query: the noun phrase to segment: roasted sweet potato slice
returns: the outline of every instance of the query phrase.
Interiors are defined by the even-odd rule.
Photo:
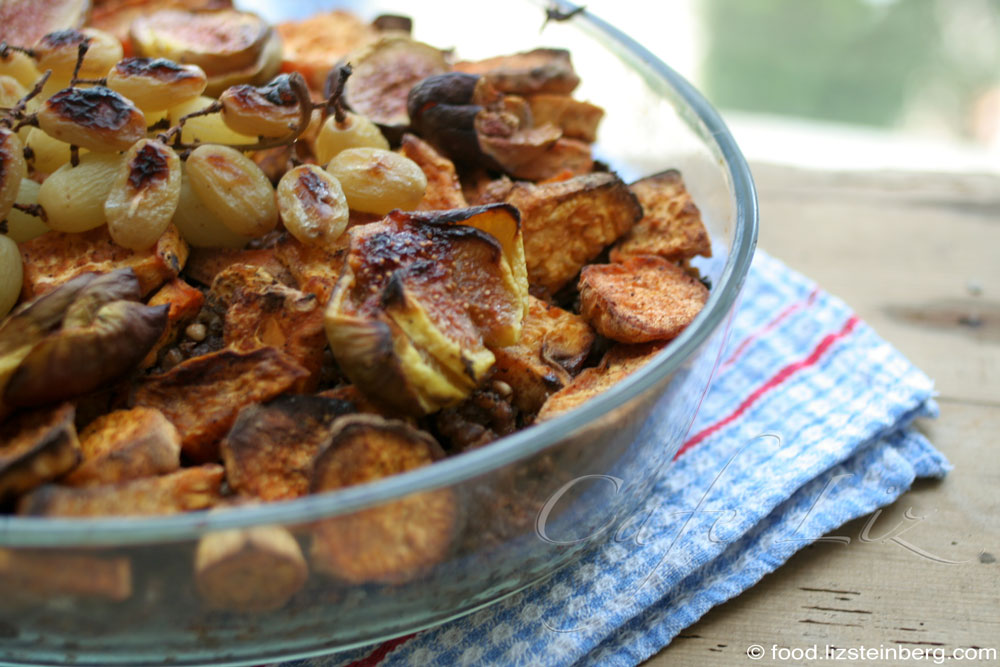
[[[355,412],[355,406],[347,401],[317,396],[296,395],[279,397],[265,404],[247,406],[241,410],[234,424],[219,446],[230,486],[240,494],[269,501],[294,498],[308,494],[314,458],[329,435],[335,418]]]
[[[60,479],[60,483],[71,486],[90,486],[116,483],[173,472],[180,467],[180,437],[176,429],[158,410],[142,407],[137,407],[129,410],[119,410],[100,417],[89,424],[79,435],[82,461],[72,472]]]
[[[522,336],[516,345],[494,349],[496,360],[494,378],[507,383],[513,390],[512,402],[522,411],[531,414],[539,410],[547,397],[567,384],[578,371],[589,353],[595,337],[592,329],[582,317],[530,296],[529,308],[522,327]]]
[[[601,335],[614,340],[627,343],[637,343],[673,339],[696,317],[708,299],[708,289],[700,282],[674,263],[652,256],[630,257],[621,264],[589,265],[582,270],[579,284],[581,313]]]
[[[456,528],[458,514],[453,490],[447,488],[429,492],[413,494],[396,501],[351,514],[322,521],[316,526],[310,560],[316,570],[349,582],[400,582],[409,580],[441,561],[449,551]],[[322,492],[375,480],[430,464],[443,456],[441,448],[429,435],[401,422],[368,415],[352,415],[338,419],[327,443],[317,456],[311,488],[313,492]]]
[[[188,247],[172,224],[154,246],[144,251],[133,251],[117,245],[111,239],[106,225],[81,233],[64,233],[52,231],[20,244],[24,269],[24,279],[21,299],[26,300],[45,293],[75,277],[88,272],[103,274],[130,266],[136,273],[143,296],[150,293],[165,282],[176,277],[184,266],[188,256]]]
[[[18,505],[18,513],[24,515],[62,517],[133,516],[163,515],[210,508],[221,500],[220,489],[224,474],[222,466],[213,464],[183,469],[163,476],[143,478],[115,484],[84,487],[68,487],[51,484],[40,487],[22,498]]]
[[[148,305],[153,306],[165,304],[169,305],[166,326],[159,339],[141,363],[140,368],[148,368],[154,365],[160,350],[176,341],[181,330],[198,315],[205,301],[203,293],[178,277],[168,282],[149,299]]]
[[[18,414],[0,426],[0,505],[66,473],[78,462],[80,455],[80,446],[74,423],[75,409],[72,404],[67,403],[53,408],[43,408]]]
[[[308,567],[297,540],[288,530],[280,526],[262,526],[211,533],[200,538],[195,557],[195,583],[200,597],[209,608],[245,612],[265,612],[281,608],[304,585],[308,575]]]
[[[495,87],[502,92],[523,95],[542,93],[567,95],[573,91],[579,83],[579,78],[576,74],[572,65],[569,52],[561,49],[539,48],[531,51],[476,61],[464,61],[455,64],[454,69],[457,71],[487,76]]]
[[[686,188],[680,173],[674,169],[636,181],[629,188],[636,195],[643,208],[643,217],[620,241],[611,252],[612,261],[618,262],[635,255],[656,255],[676,261],[690,258],[697,255],[711,257],[711,246],[709,236],[701,218],[701,214]]]
[[[326,340],[323,325],[323,306],[315,295],[283,285],[263,269],[244,265],[232,265],[216,276],[212,286],[212,294],[226,308],[224,326],[224,343],[232,349],[246,351],[268,346],[282,350],[309,372],[309,379],[297,387],[302,391],[313,390],[318,382]]]
[[[505,200],[520,209],[529,282],[553,294],[575,276],[585,264],[595,258],[604,248],[630,229],[643,213],[638,200],[618,177],[610,173],[595,173],[549,184],[516,183]]]
[[[304,20],[279,23],[275,27],[284,44],[283,71],[299,71],[314,90],[321,90],[331,67],[349,53],[374,40],[379,33],[369,24],[365,23],[353,13],[341,10],[315,14]]]
[[[451,161],[437,152],[430,144],[411,134],[403,134],[400,152],[420,166],[427,179],[427,187],[423,198],[416,210],[442,210],[467,207],[454,165]]]
[[[76,598],[95,598],[119,602],[128,599],[132,593],[131,561],[126,557],[107,557],[65,553],[54,553],[38,549],[18,549],[0,548],[0,588],[4,593],[4,603],[12,599],[36,602],[51,599],[56,596],[68,596]]]
[[[564,136],[590,143],[595,141],[598,126],[604,114],[603,109],[590,103],[576,100],[566,95],[555,95],[543,93],[527,97],[535,125],[551,124],[561,129]]]
[[[575,408],[612,387],[620,381],[646,364],[664,347],[665,343],[658,342],[639,345],[616,345],[607,352],[598,366],[585,369],[569,384],[559,391],[549,397],[537,415],[538,421],[552,418]]]
[[[275,248],[255,249],[201,248],[193,247],[185,269],[186,276],[206,286],[210,286],[218,273],[233,264],[244,264],[262,268],[284,284],[295,285],[295,280],[286,267],[279,259]]]
[[[273,398],[287,391],[306,378],[309,374],[285,353],[269,346],[246,352],[225,349],[185,361],[165,373],[148,378],[138,386],[133,395],[133,405],[159,409],[175,426],[180,434],[183,454],[192,461],[205,462],[218,460],[218,442],[230,428],[241,407]]]
[[[276,243],[274,250],[276,258],[292,278],[300,291],[316,295],[320,303],[324,305],[328,302],[336,284],[341,275],[347,252],[347,235],[342,235],[338,241],[343,240],[343,249],[329,249],[318,246],[305,245],[289,234]]]

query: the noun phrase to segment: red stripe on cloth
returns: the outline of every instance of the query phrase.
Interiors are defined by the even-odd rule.
[[[761,329],[751,334],[739,344],[730,357],[721,365],[723,369],[733,364],[739,356],[741,356],[749,345],[766,333],[772,330],[786,318],[793,313],[803,307],[808,308],[817,298],[820,290],[816,286],[806,299],[795,302],[791,304],[784,309],[772,320]]]
[[[345,667],[374,667],[380,663],[388,654],[414,637],[416,633],[393,639],[380,644],[371,654],[351,663]]]
[[[845,323],[840,331],[826,335],[806,358],[786,366],[755,390],[732,412],[724,418],[708,426],[688,440],[677,453],[675,460],[689,450],[739,417],[766,393],[783,382],[798,371],[815,364],[830,347],[838,340],[850,334],[860,320],[857,316],[852,316]]]

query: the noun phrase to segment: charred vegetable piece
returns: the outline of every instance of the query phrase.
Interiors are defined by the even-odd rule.
[[[635,197],[618,177],[610,173],[595,173],[558,182],[540,185],[516,183],[505,200],[517,207],[521,213],[527,269],[530,283],[554,293],[573,278],[585,264],[599,255],[603,248],[629,230],[641,217],[642,209]]]
[[[444,409],[435,415],[434,422],[437,431],[448,445],[450,452],[461,452],[487,444],[499,438],[512,433],[517,429],[517,411],[509,401],[510,396],[509,387],[505,387],[506,399],[495,390],[478,389],[459,405]],[[495,381],[492,387],[499,387]]]
[[[142,295],[148,294],[168,280],[176,278],[187,259],[188,247],[180,237],[175,226],[171,225],[152,248],[144,251],[133,251],[114,244],[105,226],[78,234],[49,232],[20,245],[25,269],[22,299],[29,299],[48,292],[75,277],[88,272],[103,274],[122,268],[131,268],[138,279]]]
[[[443,52],[426,44],[414,40],[403,34],[393,33],[381,36],[374,42],[349,55],[346,59],[353,68],[353,73],[345,86],[344,99],[349,107],[380,125],[390,142],[397,141],[410,122],[407,112],[407,96],[414,85],[429,76],[445,72],[450,69]]]
[[[133,400],[133,405],[157,408],[173,423],[180,433],[182,451],[187,458],[197,462],[218,460],[218,443],[235,420],[239,409],[249,404],[265,401],[287,391],[308,376],[307,372],[284,353],[269,346],[245,352],[226,349],[182,362],[165,373],[148,378],[137,387]]]
[[[124,376],[136,367],[161,334],[165,325],[167,308],[163,306],[146,306],[136,301],[139,297],[139,282],[132,269],[124,269],[100,276],[81,277],[61,288],[62,293],[22,306],[0,330],[0,339],[11,352],[4,356],[10,374],[0,372],[5,381],[2,403],[15,406],[33,406],[56,402],[88,393]],[[33,334],[22,337],[22,327],[33,328]],[[52,305],[63,305],[63,310],[53,312]]]
[[[91,486],[116,483],[173,472],[180,468],[180,437],[176,429],[158,410],[139,407],[128,410],[118,410],[99,417],[88,425],[80,434],[80,448],[83,460],[74,470],[60,480],[61,484],[72,486]]]
[[[513,392],[512,402],[523,412],[532,414],[538,411],[549,395],[568,384],[579,370],[589,353],[595,338],[594,332],[582,317],[529,296],[529,308],[523,324],[521,337],[516,345],[495,349],[496,363],[494,378],[509,385]]]
[[[297,541],[287,529],[279,526],[263,526],[210,533],[199,539],[195,557],[195,582],[199,596],[209,608],[245,612],[264,612],[279,609],[304,585],[308,575],[308,567]]]
[[[315,529],[310,561],[316,570],[349,582],[400,582],[412,579],[444,559],[449,551],[458,520],[458,511],[453,491],[446,489],[414,494],[381,506],[322,521]],[[323,492],[372,481],[430,464],[444,456],[440,446],[428,435],[402,422],[368,415],[353,415],[337,419],[327,444],[317,456],[311,488],[312,492]]]
[[[290,282],[297,284],[302,291],[316,295],[321,304],[327,303],[341,274],[347,253],[348,238],[346,234],[341,234],[335,244],[325,247],[306,245],[289,235],[278,242],[273,251],[275,259],[284,273],[291,276]],[[266,271],[272,272],[270,266],[265,266]]]
[[[702,221],[700,211],[694,203],[684,184],[681,174],[675,170],[670,170],[637,181],[630,186],[631,191],[636,195],[643,208],[643,217],[620,241],[612,251],[611,260],[617,262],[634,255],[657,255],[674,261],[687,259],[697,255],[711,257],[711,246],[708,233]]]
[[[427,185],[424,195],[417,207],[418,210],[443,210],[467,207],[457,175],[454,164],[436,151],[431,145],[412,134],[404,134],[399,151],[419,166],[426,177]]]
[[[210,286],[218,274],[232,265],[241,264],[262,268],[284,284],[294,285],[296,280],[284,265],[278,258],[276,248],[252,249],[206,248],[193,248],[185,270],[185,275],[191,279],[206,286]]]
[[[531,51],[505,56],[496,57],[474,62],[459,62],[454,66],[457,71],[486,76],[496,88],[502,92],[520,95],[528,95],[540,93],[567,95],[573,91],[579,83],[579,78],[576,74],[572,65],[569,52],[561,49],[539,48]]]
[[[482,380],[494,361],[486,345],[502,345],[517,341],[528,288],[520,264],[520,235],[516,215],[510,207],[494,206],[433,213],[393,213],[381,222],[354,228],[349,233],[351,244],[344,273],[328,305],[326,316],[327,337],[341,369],[374,401],[411,415],[426,413],[461,400]]]
[[[181,279],[177,278],[169,282],[153,295],[148,302],[149,306],[168,305],[167,322],[163,332],[160,337],[140,364],[141,368],[149,368],[155,364],[157,356],[162,349],[172,343],[177,339],[182,328],[197,316],[204,304],[204,294]]]
[[[222,272],[213,281],[212,293],[226,308],[224,331],[224,343],[235,350],[246,351],[269,346],[281,350],[310,373],[310,380],[299,388],[305,390],[314,389],[319,376],[326,341],[323,325],[323,309],[316,296],[281,284],[263,269],[235,264]]]
[[[566,95],[557,95],[541,93],[527,98],[531,111],[534,124],[539,126],[549,124],[556,126],[562,131],[563,136],[591,143],[596,140],[597,128],[604,114],[603,109],[587,102],[578,101]]]
[[[54,553],[38,550],[0,548],[0,590],[4,591],[5,601],[9,599],[35,601],[51,600],[55,596],[67,596],[75,598],[102,599],[118,602],[126,600],[133,594],[131,563],[127,557],[101,557],[82,554]]]
[[[230,486],[240,494],[269,501],[299,497],[308,494],[314,458],[329,436],[335,419],[355,411],[354,403],[338,399],[299,395],[279,397],[265,404],[248,406],[241,410],[235,422],[220,447]]]
[[[52,485],[40,487],[22,498],[18,504],[18,513],[22,515],[64,517],[129,516],[163,515],[210,508],[221,500],[220,489],[224,474],[222,466],[210,464],[180,470],[167,475],[137,479],[120,483],[76,488]]]
[[[0,426],[0,505],[5,503],[47,482],[54,480],[72,468],[80,458],[80,447],[74,423],[75,408],[69,403],[53,408],[40,409],[20,413]]]
[[[638,343],[675,338],[699,313],[709,297],[708,288],[674,263],[657,257],[640,256],[629,258],[622,264],[588,265],[581,272],[579,287],[582,314],[601,335],[620,342]]]
[[[559,391],[549,397],[537,415],[539,421],[555,417],[571,410],[609,389],[632,373],[641,368],[653,359],[663,348],[665,344],[661,342],[636,345],[617,344],[607,352],[598,366],[585,369],[569,384]]]

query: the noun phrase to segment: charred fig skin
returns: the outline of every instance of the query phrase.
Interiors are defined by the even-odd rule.
[[[5,389],[3,400],[10,405],[25,407],[48,404],[84,394],[121,378],[137,366],[160,336],[166,325],[169,305],[147,306],[134,301],[116,300],[101,306],[90,324],[65,328],[47,337],[35,345],[13,374]]]
[[[137,301],[141,298],[141,291],[138,279],[132,269],[128,268],[93,277],[66,308],[62,323],[64,329],[80,326],[85,326],[93,322],[104,305],[118,300]]]

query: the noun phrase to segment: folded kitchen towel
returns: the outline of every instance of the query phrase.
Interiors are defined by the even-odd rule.
[[[293,662],[290,666],[472,664],[593,664],[634,665],[658,651],[712,607],[741,593],[787,560],[795,551],[851,520],[893,502],[919,477],[943,477],[951,466],[911,424],[914,418],[935,416],[932,381],[854,315],[844,303],[764,253],[758,251],[731,329],[729,342],[687,441],[643,510],[609,533],[607,542],[541,584],[464,618],[403,638],[333,656]]]

